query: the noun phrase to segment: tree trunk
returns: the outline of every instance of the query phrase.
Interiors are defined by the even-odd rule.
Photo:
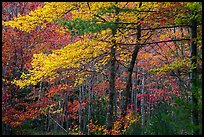
[[[91,100],[91,96],[93,83],[93,78],[91,75],[90,80],[90,89],[88,91],[88,124],[90,122],[91,116],[91,102],[90,104]],[[88,136],[90,134],[89,127],[88,129]]]
[[[79,119],[79,130],[82,131],[82,93],[84,89],[83,85],[82,84],[79,90],[79,109],[78,113]]]
[[[122,113],[122,116],[124,116],[128,113],[126,112],[127,110],[128,103],[130,103],[131,93],[130,94],[132,86],[131,79],[133,70],[137,56],[138,53],[140,48],[138,47],[140,46],[136,45],[133,52],[130,64],[128,70],[128,75],[126,83],[125,95],[124,98],[125,96],[125,101]],[[137,28],[137,40],[139,41],[141,36],[141,26],[140,24]],[[139,44],[139,42],[137,43]]]
[[[114,110],[113,109],[114,104],[115,88],[115,84],[116,68],[115,70],[116,63],[116,59],[115,55],[116,51],[116,41],[114,38],[112,41],[113,44],[111,48],[110,57],[110,74],[109,87],[110,85],[109,92],[109,100],[108,104],[107,121],[107,130],[111,130],[113,126],[113,116],[114,118],[113,114]],[[113,37],[115,36],[117,28],[118,28],[118,26],[116,23],[112,29],[112,33]],[[116,6],[115,8],[115,14],[116,16],[119,14],[119,10]],[[120,21],[119,20],[117,17],[116,22]]]
[[[64,102],[65,106],[64,105],[65,109],[64,107],[65,111],[65,122],[64,120],[65,124],[65,128],[67,131],[67,135],[69,132],[69,125],[68,121],[69,123],[68,114],[69,116],[68,108],[68,104],[67,106],[68,102],[68,92],[70,91],[64,91],[66,92],[65,95],[66,96],[65,99],[65,104]]]
[[[141,113],[142,119],[141,120],[142,130],[142,134],[144,134],[143,130],[144,130],[145,117],[145,113],[144,100],[144,90],[145,86],[144,88],[145,77],[144,74],[145,76],[144,70],[143,68],[142,77],[142,83],[141,96],[142,94],[141,101]]]
[[[116,121],[117,119],[117,89],[115,89],[114,98],[114,111],[113,120]]]
[[[115,86],[115,66],[116,60],[115,55],[116,49],[115,44],[114,44],[111,49],[110,69],[111,70],[110,75],[110,82],[109,80],[110,84],[109,99],[108,107],[107,120],[107,130],[111,130],[113,125],[113,110],[114,102]]]
[[[135,72],[136,76],[135,74],[134,84],[133,82],[135,88],[133,90],[133,97],[134,111],[134,116],[136,116],[137,110],[137,90],[138,78],[137,74],[138,70],[139,69],[135,68]]]
[[[196,95],[197,97],[198,91],[196,89],[197,85],[198,87],[197,82],[197,52],[197,24],[196,20],[192,20],[191,23],[190,33],[190,37],[193,41],[190,44],[190,48],[191,56],[190,54],[191,62],[191,66],[193,66],[192,71],[190,74],[191,84],[192,100],[193,105],[192,114],[192,120],[194,125],[197,126],[199,124],[198,117],[198,112],[197,108],[198,104],[198,101]],[[199,131],[195,129],[193,132],[194,135],[198,135],[199,133]]]

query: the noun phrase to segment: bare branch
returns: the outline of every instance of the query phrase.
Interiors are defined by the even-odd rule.
[[[65,129],[56,121],[49,115],[52,120],[62,129],[67,133],[69,132]]]
[[[133,46],[138,45],[138,46],[145,45],[154,44],[168,42],[181,41],[185,41],[185,40],[189,41],[191,39],[170,39],[172,40],[161,41],[149,43],[135,44],[121,43],[117,43],[120,45],[128,45]],[[142,47],[143,47],[144,46],[142,46]]]

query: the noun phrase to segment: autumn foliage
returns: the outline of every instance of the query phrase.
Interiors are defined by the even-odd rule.
[[[190,3],[186,2],[2,2],[2,116],[3,134],[31,134],[36,131],[41,131],[46,134],[55,134],[63,132],[62,134],[87,135],[102,135],[155,134],[201,134],[201,128],[202,124],[198,122],[202,118],[201,111],[202,98],[200,85],[202,65],[202,36],[202,26],[201,6],[199,2]],[[187,124],[184,126],[170,120],[171,116],[178,119]],[[191,30],[196,27],[196,36]],[[197,114],[192,116],[192,109]],[[191,52],[195,50],[196,46],[196,55]],[[197,82],[193,81],[195,75]],[[162,121],[166,126],[162,127]]]

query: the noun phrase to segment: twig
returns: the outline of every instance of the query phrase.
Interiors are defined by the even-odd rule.
[[[49,115],[48,116],[61,128],[68,134],[68,131],[65,129],[56,121]]]

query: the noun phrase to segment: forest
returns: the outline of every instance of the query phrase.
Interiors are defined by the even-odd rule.
[[[2,2],[2,131],[2,135],[202,135],[202,2]]]

